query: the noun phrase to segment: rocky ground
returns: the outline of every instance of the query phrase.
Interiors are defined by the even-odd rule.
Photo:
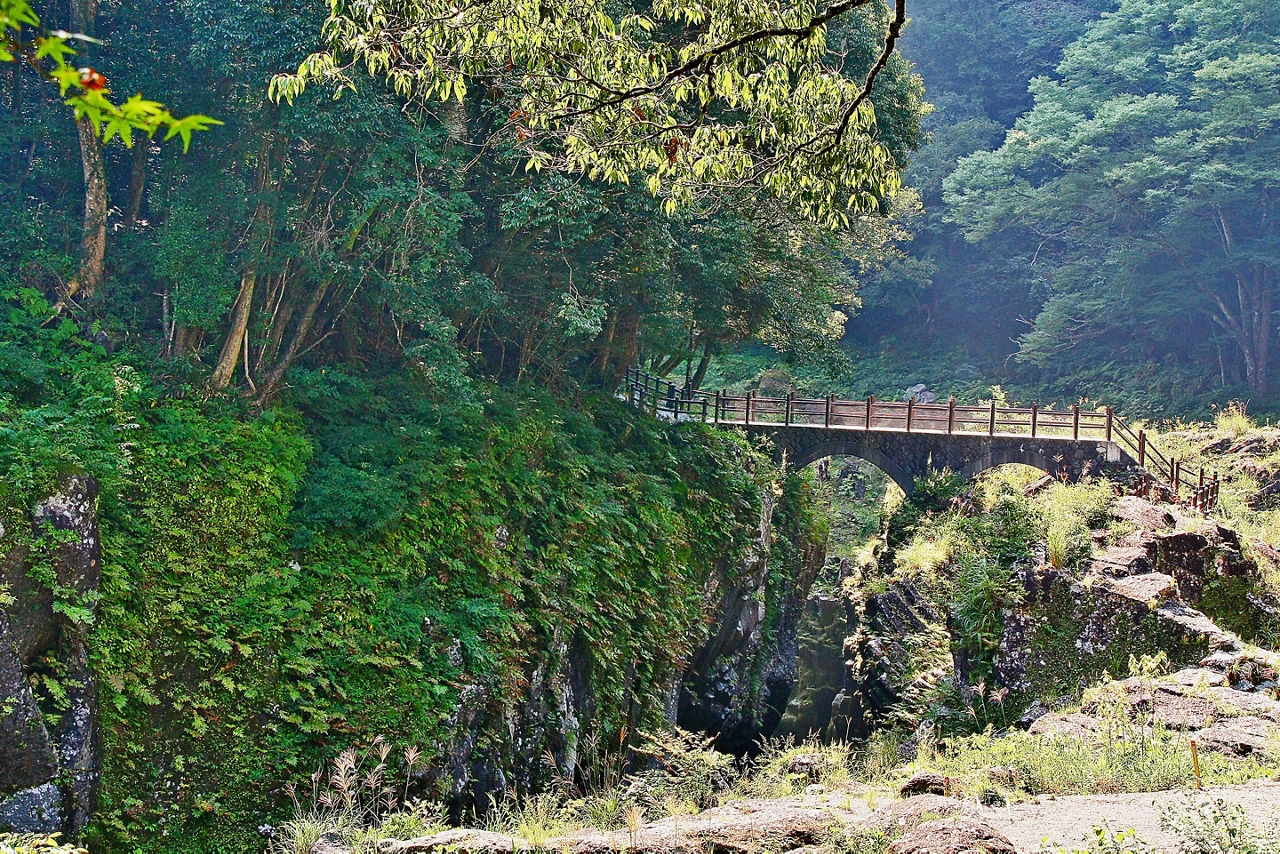
[[[537,849],[578,854],[614,854],[623,850],[643,854],[714,851],[729,854],[800,851],[810,854],[833,849],[832,840],[871,845],[871,840],[888,838],[892,854],[957,852],[983,850],[994,854],[1041,851],[1046,844],[1071,847],[1085,844],[1094,825],[1135,831],[1140,839],[1157,848],[1171,848],[1176,841],[1160,822],[1161,807],[1182,805],[1190,799],[1217,798],[1240,806],[1257,827],[1280,817],[1280,781],[1264,780],[1232,786],[1211,787],[1199,792],[1181,791],[1054,797],[1000,807],[983,806],[954,797],[927,793],[898,799],[879,798],[865,785],[780,799],[741,800],[689,817],[665,819],[638,827],[635,832],[584,830],[544,839]],[[390,854],[438,852],[506,853],[530,849],[527,841],[515,836],[460,828],[420,838],[379,843],[378,851]],[[335,838],[315,847],[316,854],[349,854],[350,850]]]

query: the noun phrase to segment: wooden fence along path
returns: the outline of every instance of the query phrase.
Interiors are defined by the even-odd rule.
[[[1075,405],[1068,410],[1040,409],[1035,403],[1028,407],[974,406],[958,405],[953,397],[946,403],[918,403],[914,401],[849,400],[836,398],[768,397],[689,390],[636,368],[627,369],[626,390],[629,401],[643,409],[674,420],[693,420],[725,427],[763,427],[791,430],[813,429],[945,435],[1028,436],[1035,439],[1073,443],[1117,443],[1146,475],[1144,493],[1148,495],[1162,487],[1179,503],[1203,512],[1215,507],[1219,496],[1219,478],[1208,479],[1202,469],[1195,473],[1184,469],[1180,460],[1168,458],[1150,443],[1144,430],[1132,428],[1109,407],[1101,411],[1086,411]]]

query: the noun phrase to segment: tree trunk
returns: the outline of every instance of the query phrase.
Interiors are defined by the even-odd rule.
[[[256,267],[262,254],[266,252],[270,239],[271,209],[265,193],[270,173],[271,134],[264,133],[257,166],[256,189],[258,200],[250,226],[252,254],[246,262],[236,300],[233,306],[229,329],[210,380],[211,387],[218,391],[228,388],[243,350],[250,320],[256,283]]]
[[[108,208],[109,204],[105,171],[100,142],[93,126],[87,118],[77,119],[77,125],[85,185],[85,206],[80,257],[77,275],[67,284],[63,302],[76,298],[88,299],[93,296],[103,279],[106,241]]]
[[[173,356],[179,358],[194,350],[200,335],[198,328],[184,324],[179,324],[175,330],[174,337]]]
[[[88,299],[93,296],[103,279],[109,199],[101,143],[93,125],[88,119],[83,118],[76,120],[85,186],[85,206],[79,266],[76,276],[67,284],[62,304],[76,297]],[[71,0],[69,9],[71,29],[76,32],[91,36],[95,30],[97,7],[97,0]],[[77,60],[88,63],[88,45],[78,46],[81,53]]]
[[[327,282],[322,282],[314,290],[283,353],[264,378],[258,396],[260,406],[269,403],[276,393],[285,374],[292,365],[313,325],[317,311],[327,290]]]
[[[12,183],[18,184],[23,171],[23,152],[26,137],[23,131],[26,126],[22,114],[24,107],[23,62],[11,62],[12,83],[10,107],[11,118],[16,134],[10,155],[9,169]],[[23,37],[20,29],[16,36]]]
[[[702,356],[690,382],[690,388],[695,390],[699,388],[704,379],[710,364],[711,356],[711,343],[709,339],[705,344]]]
[[[136,141],[132,153],[129,196],[124,223],[126,229],[133,230],[137,222],[143,201],[147,174],[147,162],[150,146],[150,140],[144,136]]]
[[[225,389],[230,383],[239,359],[248,326],[253,299],[256,276],[255,267],[251,263],[243,272],[240,288],[233,309],[231,325],[210,381],[212,388],[219,390]]]

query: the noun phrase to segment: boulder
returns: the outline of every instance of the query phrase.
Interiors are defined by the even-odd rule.
[[[1033,735],[1051,735],[1067,737],[1083,740],[1087,739],[1097,732],[1100,725],[1096,719],[1087,714],[1080,712],[1042,716],[1031,725],[1028,732]]]
[[[1138,496],[1122,496],[1116,500],[1111,509],[1111,514],[1115,519],[1132,524],[1140,531],[1156,531],[1174,528],[1176,518],[1166,509]]]
[[[765,849],[784,852],[824,844],[833,826],[854,826],[872,816],[864,802],[846,797],[827,801],[821,798],[801,797],[737,801],[690,816],[672,817],[642,825],[633,835],[624,829],[606,832],[588,829],[540,841],[537,849],[580,854],[616,854],[623,849],[632,854],[679,854],[712,851],[728,854],[749,854]],[[450,830],[433,836],[378,844],[380,854],[419,854],[423,852],[465,852],[469,854],[504,854],[533,847],[522,838],[474,830]]]
[[[973,805],[963,802],[956,798],[932,794],[922,794],[903,800],[890,802],[880,807],[862,823],[864,828],[886,834],[897,834],[914,827],[927,820],[952,816],[977,817],[977,809]]]
[[[916,773],[900,787],[899,794],[905,798],[918,795],[928,794],[950,796],[957,794],[957,786],[951,778],[936,772],[921,771]]]
[[[892,854],[1017,854],[1017,849],[1009,840],[985,822],[966,818],[944,818],[920,824],[893,842],[889,849]]]
[[[1214,751],[1236,756],[1245,756],[1266,751],[1271,741],[1280,729],[1275,722],[1253,716],[1223,719],[1206,728],[1197,731],[1191,735],[1201,749]]]
[[[935,403],[938,399],[937,395],[930,391],[925,383],[918,383],[904,390],[902,400],[906,401],[913,400],[917,403],[924,404]]]
[[[1148,572],[1116,578],[1105,578],[1099,584],[1100,588],[1108,590],[1136,602],[1160,602],[1176,596],[1176,589],[1172,577],[1162,573]]]

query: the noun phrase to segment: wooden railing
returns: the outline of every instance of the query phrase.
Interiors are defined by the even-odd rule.
[[[1146,431],[1132,429],[1108,407],[1100,411],[1086,411],[1075,405],[1068,410],[1014,407],[958,405],[953,397],[946,403],[925,403],[876,400],[873,396],[862,400],[796,397],[793,393],[784,398],[763,397],[752,392],[742,395],[684,389],[671,382],[633,367],[626,374],[626,394],[632,403],[655,414],[678,420],[695,420],[723,426],[762,426],[940,434],[972,434],[1007,437],[1020,436],[1069,442],[1117,442],[1147,475],[1145,493],[1164,487],[1175,501],[1204,512],[1216,505],[1219,485],[1216,475],[1208,481],[1202,468],[1197,474],[1184,469],[1180,461],[1169,459],[1147,441]]]

